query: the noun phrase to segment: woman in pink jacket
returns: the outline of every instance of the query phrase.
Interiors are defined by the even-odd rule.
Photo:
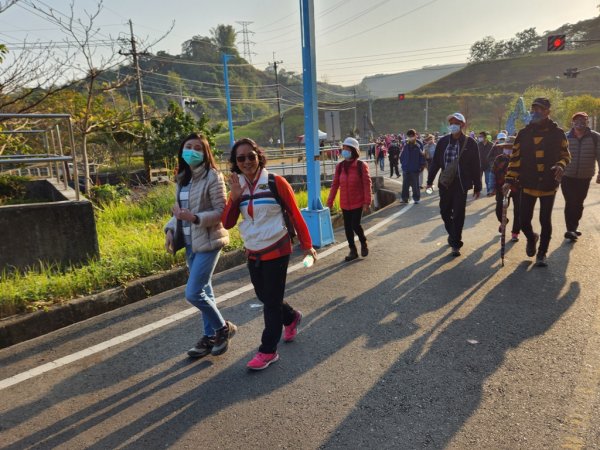
[[[340,204],[343,214],[345,231],[350,250],[349,254],[345,257],[345,261],[351,261],[359,257],[354,240],[354,233],[358,236],[361,246],[361,255],[365,258],[368,254],[368,250],[366,238],[361,223],[362,214],[368,212],[372,200],[371,187],[371,180],[368,165],[359,159],[359,144],[356,139],[349,137],[343,143],[342,156],[345,160],[337,165],[330,193],[327,202],[327,206],[331,209],[338,190],[340,191]]]

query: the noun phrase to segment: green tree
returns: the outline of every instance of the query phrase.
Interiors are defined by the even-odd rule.
[[[197,120],[182,110],[180,106],[173,102],[168,105],[168,112],[162,119],[152,119],[151,124],[151,130],[149,150],[151,157],[152,164],[156,165],[164,161],[174,161],[182,139],[186,136],[194,132],[200,133],[206,136],[216,157],[219,156],[215,148],[215,135],[221,130],[221,125],[211,126],[209,124],[210,119],[204,114]]]
[[[499,45],[492,36],[487,36],[482,39],[476,42],[471,46],[469,60],[471,62],[479,62],[497,59],[502,55],[501,45]]]
[[[229,54],[235,56],[239,56],[238,50],[235,45],[237,32],[235,30],[232,25],[227,25],[219,24],[218,26],[210,30],[212,43],[218,48],[219,52]]]

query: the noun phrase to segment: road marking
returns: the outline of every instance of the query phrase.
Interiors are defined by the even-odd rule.
[[[50,362],[7,378],[0,381],[0,390],[2,390],[50,371],[77,361],[123,343],[181,320],[197,312],[195,306],[187,309],[119,336]],[[400,211],[393,214],[365,231],[365,234],[371,234],[386,225],[412,208],[413,203],[405,205]],[[219,296],[217,303],[231,299],[246,292],[253,290],[253,285],[250,283],[237,289]],[[320,260],[346,247],[347,243],[343,242],[335,245],[318,254],[318,259]],[[303,263],[298,263],[288,268],[288,274],[303,268]]]

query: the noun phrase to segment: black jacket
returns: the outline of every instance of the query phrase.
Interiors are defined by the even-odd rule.
[[[481,174],[481,168],[477,143],[474,139],[467,136],[461,133],[459,140],[459,153],[466,138],[467,140],[464,150],[459,160],[458,182],[465,193],[474,187],[474,192],[480,192],[482,187]],[[427,184],[432,185],[438,171],[445,168],[444,155],[451,138],[451,133],[444,136],[438,141],[432,161],[428,173]]]

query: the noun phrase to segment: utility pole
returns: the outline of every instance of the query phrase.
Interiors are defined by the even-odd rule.
[[[231,57],[231,55],[223,53],[222,55],[224,78],[226,97],[227,110],[229,130],[230,142],[230,149],[234,144],[234,133],[232,116],[231,101],[229,85],[228,68],[228,61]]]
[[[134,37],[132,22],[130,18],[129,22],[130,28],[130,32],[131,52],[127,53],[119,51],[120,54],[126,56],[133,56],[133,62],[136,73],[137,94],[138,106],[138,111],[141,123],[145,125],[145,116],[143,100],[143,94],[141,78],[141,71],[139,65],[139,61],[138,56],[143,55],[147,55],[147,52],[143,52],[139,53],[137,52],[135,36]]]
[[[353,134],[356,133],[357,127],[357,107],[356,92],[356,88],[353,88],[354,100],[354,119]]]
[[[424,131],[427,131],[428,129],[428,98],[426,98],[425,109],[425,127]]]
[[[277,100],[278,113],[280,133],[280,148],[283,149],[285,144],[283,122],[283,117],[281,112],[281,108],[280,99],[281,101],[280,88],[278,78],[278,65],[284,62],[275,60],[275,53],[273,53],[273,60],[274,58],[273,64],[276,82]]]

